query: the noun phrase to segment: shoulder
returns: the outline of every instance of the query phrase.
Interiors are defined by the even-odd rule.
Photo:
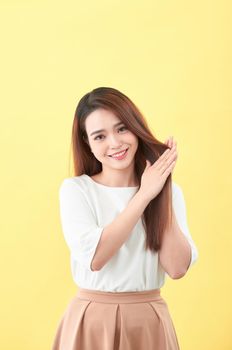
[[[173,181],[172,182],[172,192],[173,198],[177,196],[182,194],[182,189],[180,185]]]
[[[59,188],[59,191],[60,195],[64,193],[73,192],[77,192],[86,193],[87,189],[88,191],[88,186],[86,180],[85,174],[82,175],[65,178],[61,181]]]
[[[174,207],[177,206],[184,206],[185,204],[185,197],[181,185],[177,184],[176,182],[172,182],[172,201],[174,205]]]

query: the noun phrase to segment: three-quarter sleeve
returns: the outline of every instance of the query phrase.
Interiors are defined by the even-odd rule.
[[[72,256],[76,261],[87,269],[93,272],[91,268],[91,263],[102,234],[103,228],[97,225],[96,218],[83,190],[75,181],[69,178],[63,180],[59,190],[60,217],[64,237]]]
[[[173,185],[173,193],[172,197],[173,201],[173,207],[177,222],[183,234],[184,234],[188,241],[190,245],[191,249],[191,260],[189,265],[188,268],[194,264],[198,258],[199,255],[198,250],[193,240],[189,230],[187,219],[185,200],[184,197],[183,192],[180,186],[175,183]]]

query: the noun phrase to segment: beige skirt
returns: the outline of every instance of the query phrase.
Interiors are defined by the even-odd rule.
[[[69,303],[58,325],[51,350],[180,350],[179,345],[173,322],[171,318],[167,304],[160,294],[160,289],[155,289],[146,291],[126,292],[109,292],[79,288],[77,294]]]

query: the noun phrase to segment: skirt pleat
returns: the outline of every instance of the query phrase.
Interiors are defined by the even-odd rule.
[[[52,350],[179,350],[179,344],[173,322],[166,302],[160,294],[160,289],[155,289],[146,291],[132,292],[106,292],[79,288],[77,294],[68,305],[58,325],[52,347]]]

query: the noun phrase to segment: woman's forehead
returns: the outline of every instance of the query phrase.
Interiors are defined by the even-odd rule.
[[[91,133],[98,129],[103,129],[101,128],[108,129],[117,126],[117,124],[122,123],[122,121],[112,112],[107,110],[99,109],[90,113],[86,119],[85,123],[86,131],[89,133]]]

